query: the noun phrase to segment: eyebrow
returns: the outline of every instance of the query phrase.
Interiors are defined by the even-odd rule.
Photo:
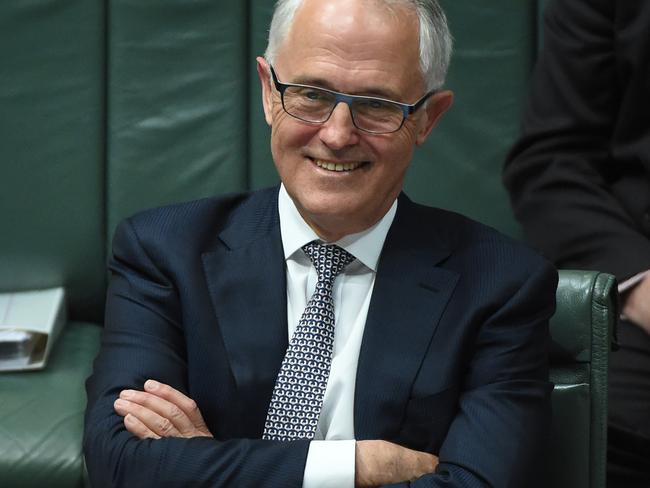
[[[399,95],[392,91],[383,87],[371,87],[361,90],[353,92],[344,92],[334,87],[326,80],[321,78],[305,77],[299,77],[289,83],[293,83],[313,86],[315,87],[328,89],[334,91],[351,95],[375,97],[386,99],[394,101],[398,101]]]

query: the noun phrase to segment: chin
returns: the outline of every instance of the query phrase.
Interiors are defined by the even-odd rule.
[[[363,212],[364,206],[360,204],[344,192],[325,192],[312,191],[304,196],[301,200],[303,209],[309,213],[316,216],[320,215],[330,217],[335,217],[340,216],[341,218],[353,215],[359,215]]]

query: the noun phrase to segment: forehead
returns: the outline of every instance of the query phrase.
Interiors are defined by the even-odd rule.
[[[416,13],[412,8],[396,5],[389,8],[378,0],[306,0],[296,13],[289,33],[278,53],[275,65],[282,70],[282,77],[290,77],[293,82],[321,82],[335,89],[351,93],[382,90],[387,95],[392,93],[407,96],[420,93],[424,85],[419,62],[419,25]]]

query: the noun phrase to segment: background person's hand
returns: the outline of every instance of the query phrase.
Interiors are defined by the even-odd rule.
[[[189,438],[194,437],[213,437],[206,425],[199,409],[193,400],[172,387],[149,379],[144,385],[144,391],[130,390],[123,390],[114,404],[115,411],[124,418],[124,425],[129,432],[142,439],[146,438],[177,437]]]
[[[638,284],[632,288],[624,299],[623,308],[622,312],[627,319],[644,329],[646,333],[650,334],[650,273]]]
[[[427,474],[434,472],[438,464],[438,458],[431,454],[406,448],[383,440],[365,440],[356,442],[355,481],[355,487],[373,487],[415,480]]]

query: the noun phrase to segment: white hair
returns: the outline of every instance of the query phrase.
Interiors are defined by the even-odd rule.
[[[444,83],[451,57],[452,47],[453,42],[445,14],[437,0],[377,0],[387,5],[405,5],[415,9],[419,22],[419,43],[420,67],[428,90],[439,89]],[[277,0],[269,32],[269,37],[265,57],[269,63],[273,64],[279,49],[289,33],[296,11],[302,4],[304,0]]]

